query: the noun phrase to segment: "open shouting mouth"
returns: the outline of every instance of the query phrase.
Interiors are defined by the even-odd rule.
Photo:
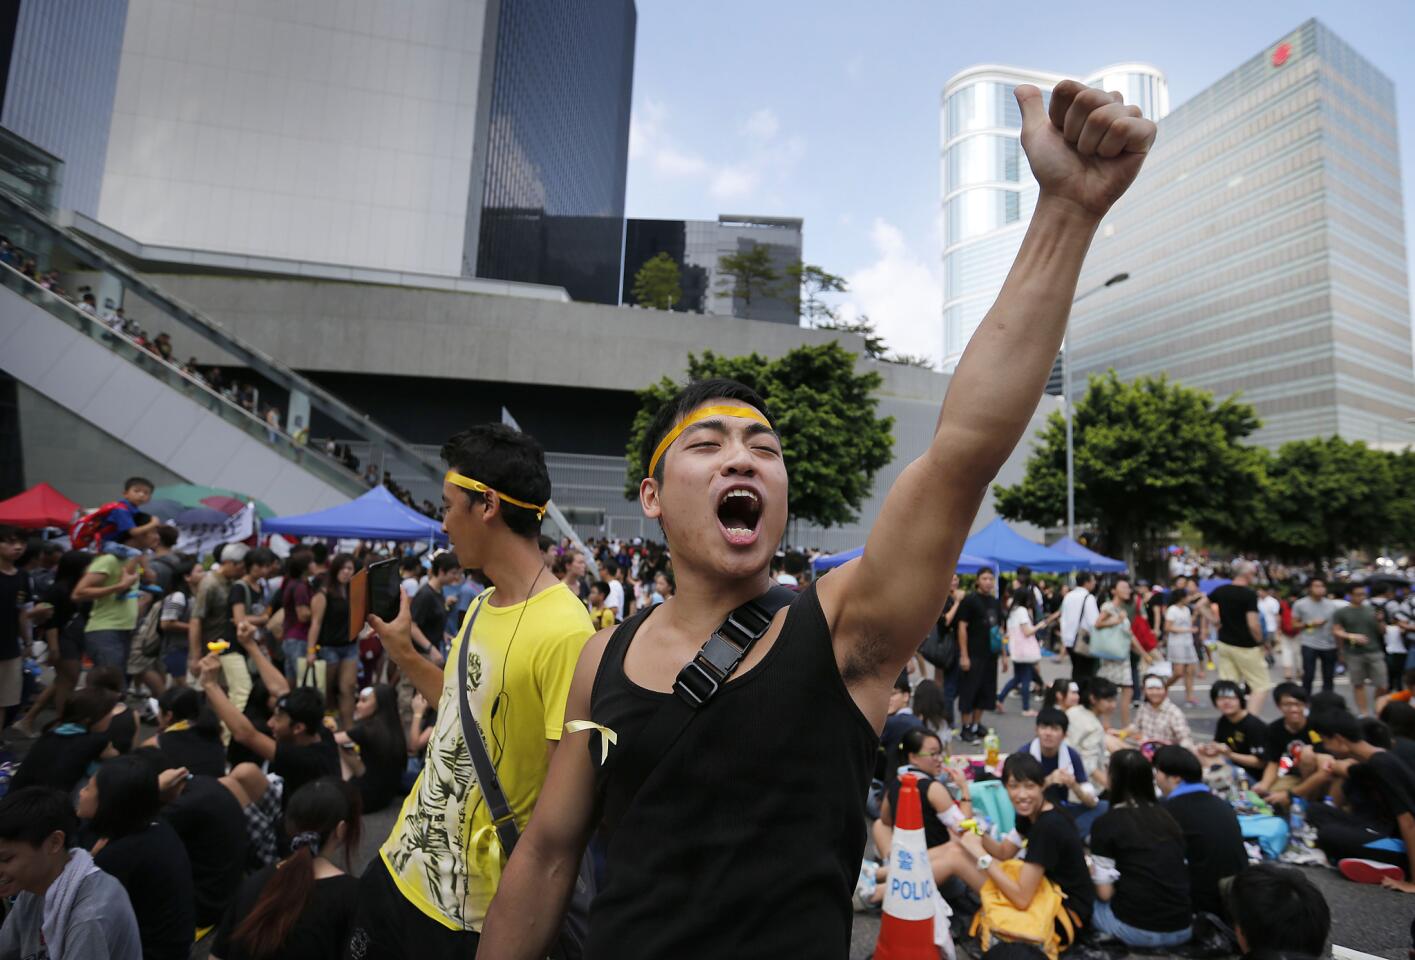
[[[761,496],[753,489],[745,486],[735,486],[727,490],[720,499],[717,510],[718,519],[725,537],[732,545],[751,545],[757,538],[759,525],[763,512]]]

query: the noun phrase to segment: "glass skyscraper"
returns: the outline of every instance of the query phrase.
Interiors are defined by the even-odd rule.
[[[976,328],[995,299],[1019,247],[1036,200],[1036,187],[1020,145],[1021,117],[1012,91],[1023,82],[1039,86],[1046,97],[1062,75],[984,64],[964,70],[949,80],[943,92],[941,160],[944,300],[943,305],[943,369],[952,371]],[[1126,102],[1139,105],[1146,116],[1154,120],[1168,113],[1168,88],[1163,74],[1148,65],[1128,63],[1107,67],[1083,79],[1089,85],[1122,92]]]
[[[1078,303],[1072,318],[1073,391],[1084,390],[1084,375],[1114,368],[1123,379],[1158,373],[1224,397],[1239,391],[1264,422],[1254,441],[1274,447],[1287,440],[1335,434],[1392,448],[1415,440],[1415,394],[1394,86],[1384,74],[1316,20],[1311,20],[1285,35],[1181,106],[1159,124],[1159,138],[1137,181],[1106,218],[1077,288],[1086,292],[1120,271],[1131,278]]]

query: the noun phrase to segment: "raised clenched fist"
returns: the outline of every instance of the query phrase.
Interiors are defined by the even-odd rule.
[[[1040,89],[1031,85],[1019,85],[1015,92],[1022,114],[1021,142],[1043,195],[1068,201],[1097,218],[1104,215],[1135,178],[1156,135],[1156,124],[1142,117],[1139,107],[1124,104],[1121,94],[1091,88],[1069,79],[1055,85],[1048,108],[1044,103]]]

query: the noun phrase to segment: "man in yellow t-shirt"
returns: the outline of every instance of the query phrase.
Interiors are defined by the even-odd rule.
[[[425,699],[438,704],[436,726],[426,749],[425,765],[379,854],[362,877],[348,956],[356,960],[436,960],[474,956],[482,923],[507,859],[490,819],[462,733],[460,694],[466,694],[518,825],[524,829],[544,782],[551,755],[561,737],[567,696],[577,659],[592,630],[586,606],[545,568],[538,544],[541,506],[550,498],[550,484],[541,449],[532,438],[499,424],[488,424],[458,434],[443,447],[442,456],[452,468],[443,484],[444,528],[462,567],[482,569],[494,585],[473,603],[442,668],[419,656],[412,645],[410,609],[405,595],[399,617],[390,624],[370,617],[388,652]],[[467,690],[458,689],[460,657],[467,657]]]

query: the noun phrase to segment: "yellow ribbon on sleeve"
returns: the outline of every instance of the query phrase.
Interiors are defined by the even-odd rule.
[[[617,734],[609,728],[588,720],[574,720],[565,723],[565,731],[572,733],[588,730],[594,730],[599,732],[601,736],[601,766],[607,761],[607,757],[611,744],[617,745]]]

